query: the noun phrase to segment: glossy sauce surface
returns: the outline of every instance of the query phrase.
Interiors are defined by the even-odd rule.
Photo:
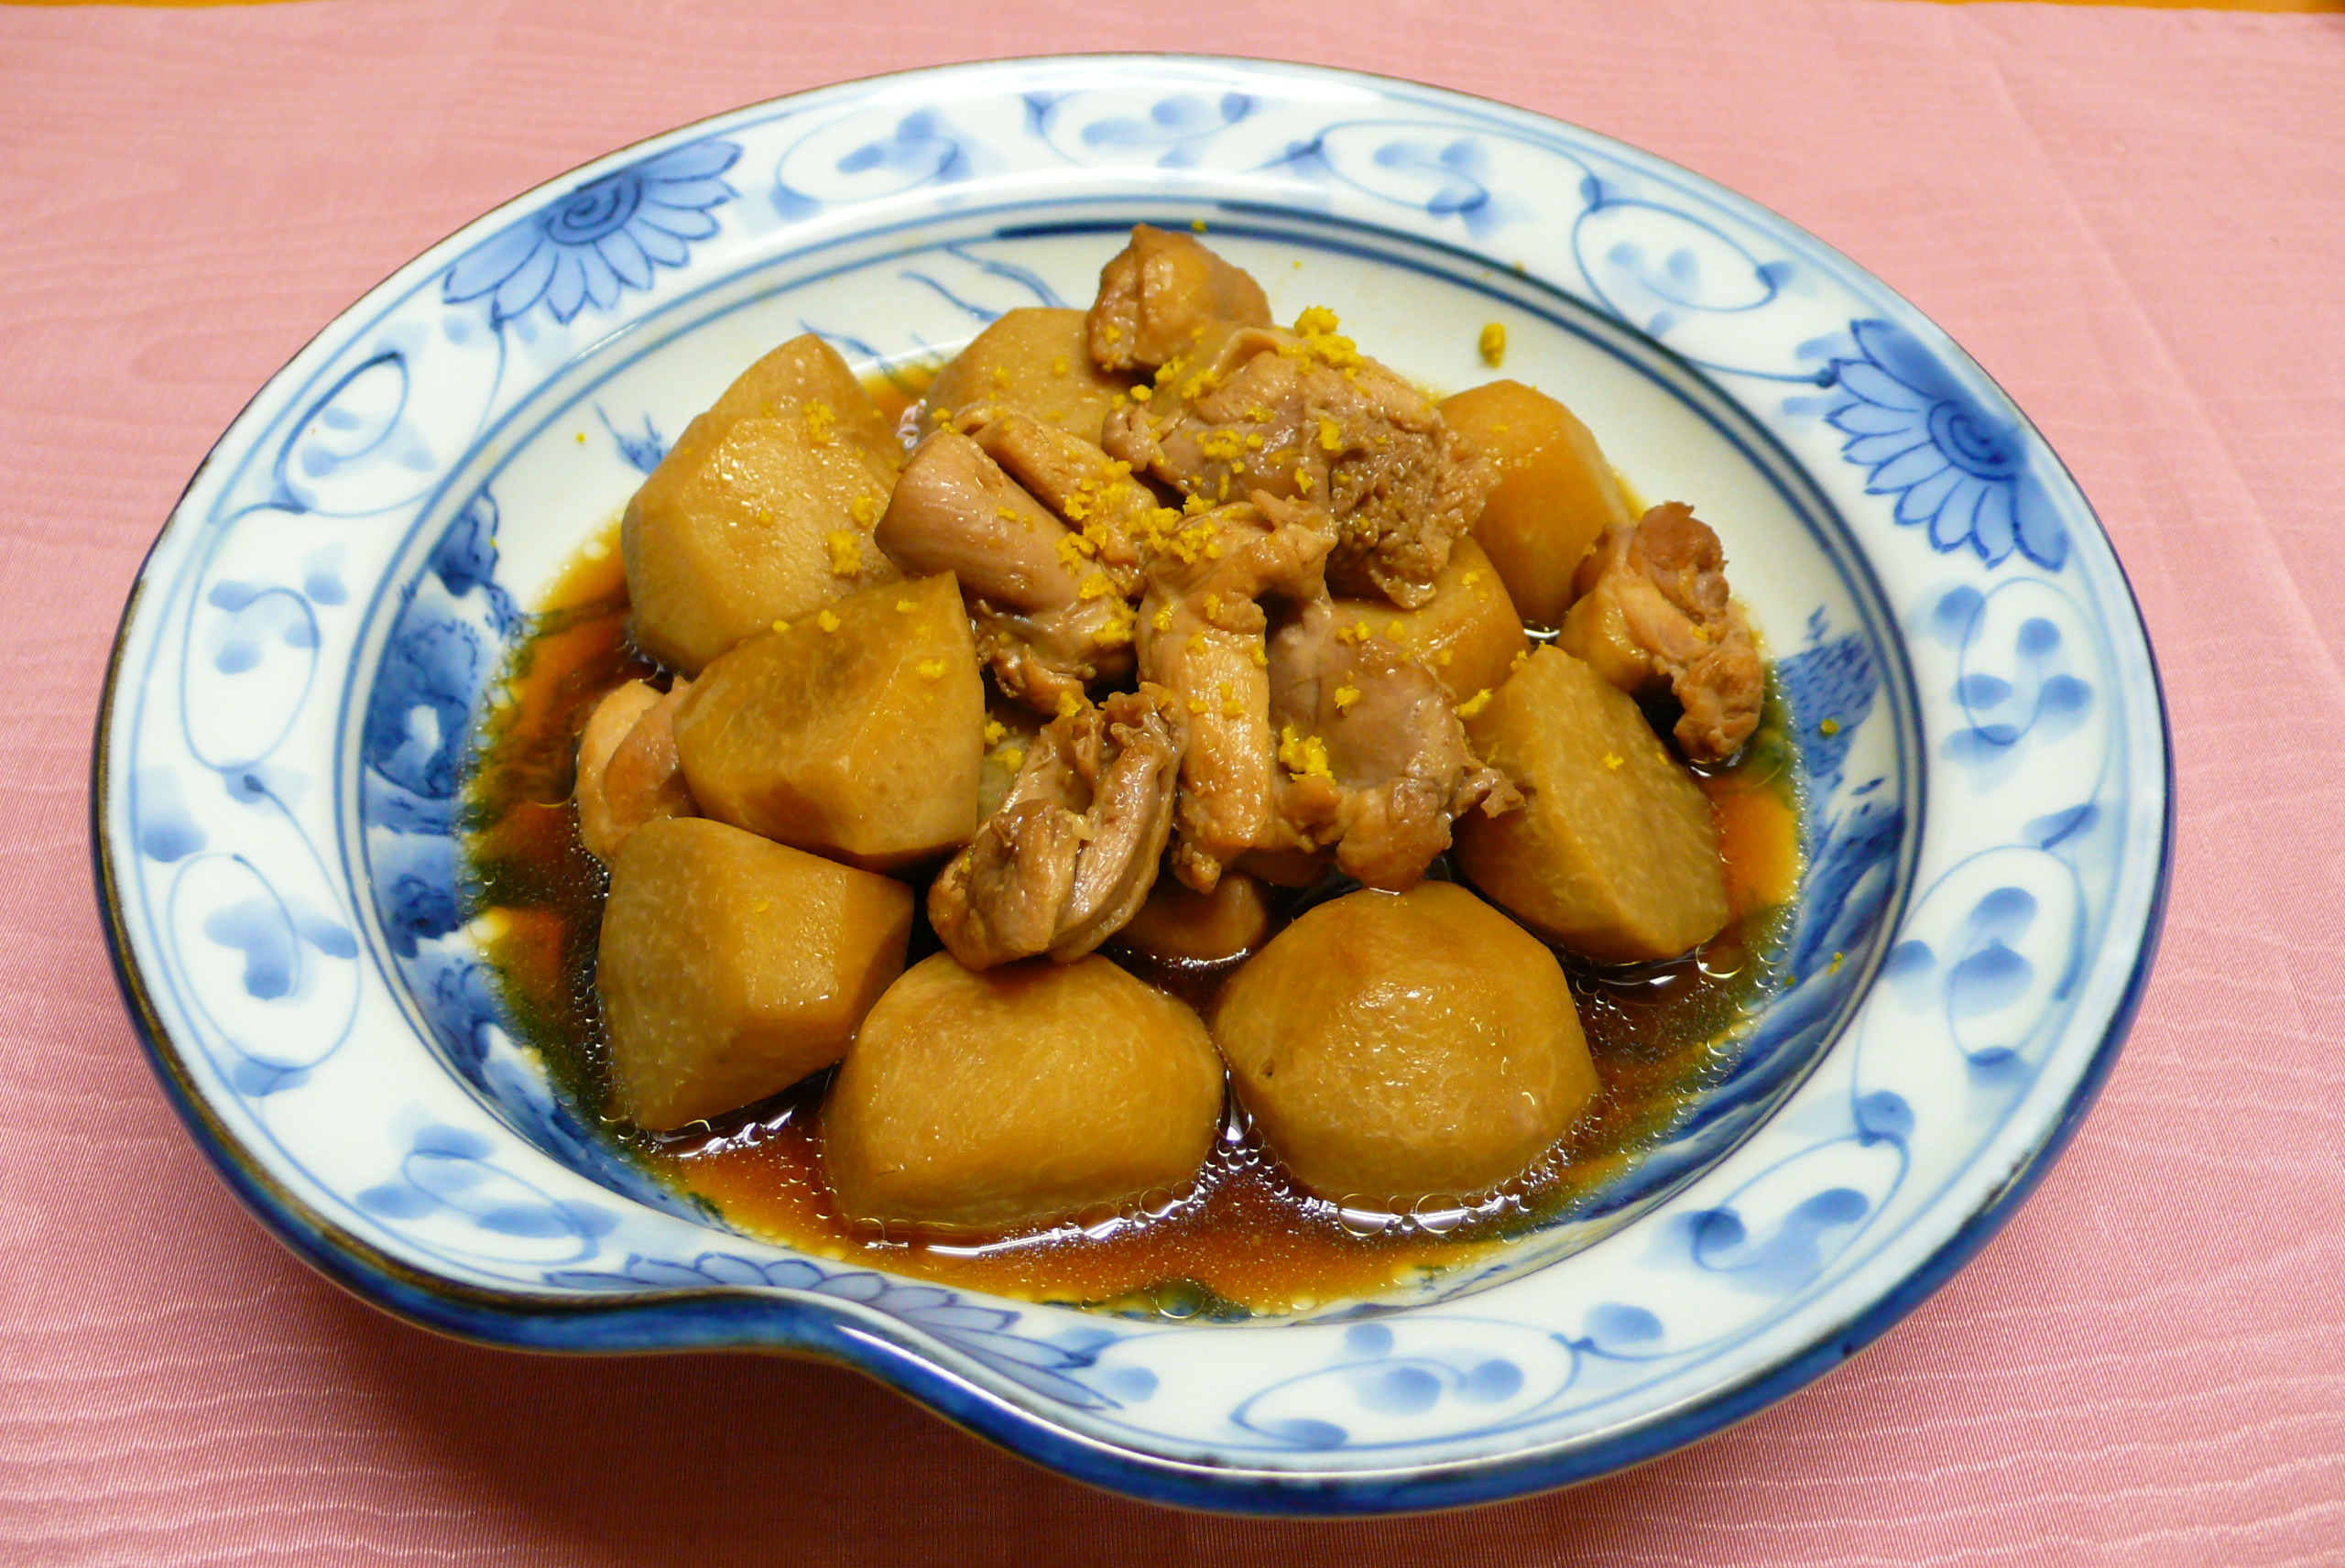
[[[1475,1204],[1423,1203],[1412,1216],[1349,1213],[1294,1189],[1233,1111],[1194,1190],[1148,1212],[1091,1215],[1042,1233],[974,1246],[850,1228],[834,1210],[821,1173],[819,1112],[826,1073],[717,1123],[657,1138],[606,1121],[608,1134],[735,1227],[819,1255],[1012,1296],[1175,1317],[1277,1313],[1382,1291],[1465,1262],[1546,1220],[1570,1214],[1676,1126],[1699,1091],[1731,1062],[1736,1034],[1778,981],[1771,958],[1800,869],[1799,813],[1780,707],[1771,702],[1768,721],[1735,766],[1699,776],[1720,830],[1735,923],[1694,956],[1630,971],[1603,971],[1563,956],[1603,1087],[1592,1107],[1537,1168]],[[571,796],[576,735],[599,696],[624,681],[658,673],[626,640],[627,593],[613,526],[586,547],[545,601],[507,677],[511,698],[488,718],[470,792],[473,909],[515,1028],[591,1123],[607,1102],[607,1052],[594,993],[594,964],[606,875],[579,843]],[[1110,946],[1106,953],[1186,1000],[1207,1018],[1232,964],[1167,966]],[[1277,894],[1282,920],[1333,888]],[[923,920],[915,929],[910,962],[937,949]],[[921,887],[933,867],[906,873]]]

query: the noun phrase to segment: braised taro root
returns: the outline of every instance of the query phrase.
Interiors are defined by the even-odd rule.
[[[1277,1156],[1312,1192],[1351,1206],[1404,1211],[1424,1197],[1464,1198],[1518,1175],[1554,1142],[1597,1092],[1598,1081],[1565,973],[1551,951],[1469,892],[1448,882],[1422,882],[1403,895],[1358,892],[1311,909],[1238,973],[1215,1013],[1214,1032],[1241,1101]]]
[[[709,411],[693,419],[628,505],[621,532],[637,641],[647,653],[688,675],[779,619],[797,619],[855,590],[899,575],[869,538],[893,485],[901,454],[874,403],[833,349],[809,333],[786,343],[746,372]]]
[[[675,744],[693,798],[707,816],[867,868],[887,869],[933,856],[973,834],[987,714],[975,650],[954,578],[944,575],[865,591],[823,608],[808,619],[746,642],[707,668],[674,714]]]
[[[1132,377],[1101,366],[1087,351],[1085,312],[1070,309],[1027,308],[1008,311],[985,329],[945,366],[930,387],[925,404],[935,415],[949,419],[955,411],[981,408],[1020,411],[1052,428],[1096,443],[1114,398],[1130,386]]]
[[[1218,964],[1246,955],[1258,948],[1271,931],[1272,909],[1261,882],[1241,872],[1224,873],[1212,893],[1199,894],[1173,877],[1159,877],[1143,904],[1117,934],[1120,946],[1162,963]]]
[[[1583,556],[1607,527],[1628,524],[1632,517],[1620,485],[1590,431],[1564,404],[1516,381],[1500,380],[1456,394],[1440,404],[1443,418],[1463,441],[1494,467],[1498,476],[1472,528],[1522,616],[1541,627],[1557,626],[1577,593],[1574,578]]]
[[[1197,1175],[1220,1122],[1224,1079],[1203,1023],[1183,1005],[1096,956],[1070,964],[1031,963],[974,974],[941,953],[910,969],[873,1007],[833,1086],[823,1116],[823,1164],[841,1207],[851,1219],[972,1231],[1000,1230],[1175,1192]]]
[[[1682,763],[1671,757],[1635,703],[1577,659],[1551,648],[1539,649],[1467,724],[1472,742],[1524,791],[1523,810],[1460,825],[1457,863],[1473,885],[1543,934],[1574,951],[1605,961],[1651,961],[1674,957],[1717,935],[1729,919],[1717,833],[1705,797]]]
[[[1357,1295],[1461,1259],[1411,1220],[1379,1242],[1343,1230],[1352,1209],[1565,1204],[1671,1124],[1659,1083],[1696,1084],[1761,979],[1733,991],[1689,952],[1757,953],[1796,871],[1796,805],[1729,779],[1764,713],[1765,664],[1727,584],[1718,538],[1675,503],[1635,517],[1591,433],[1555,398],[1508,381],[1435,399],[1308,308],[1282,327],[1257,280],[1191,235],[1140,226],[1105,267],[1090,310],[1012,310],[940,369],[923,403],[882,409],[820,339],[798,337],[751,365],[683,434],[628,506],[620,534],[627,591],[606,614],[634,639],[541,681],[573,705],[536,732],[576,739],[574,858],[592,885],[568,923],[519,909],[508,975],[539,987],[540,1017],[574,1018],[584,989],[561,955],[593,953],[610,1117],[743,1225],[786,1210],[776,1234],[910,1271],[998,1269],[1042,1290],[1060,1259],[1087,1299],[1244,1278],[1246,1301],[1298,1301],[1305,1252]],[[1635,987],[1692,999],[1627,1007],[1610,964],[1636,962]],[[773,1208],[736,1210],[748,1170]],[[540,791],[499,833],[545,822]],[[1731,907],[1720,844],[1739,847]]]
[[[615,865],[599,943],[598,979],[608,1021],[615,1098],[623,1114],[647,1129],[672,1128],[766,1097],[841,1058],[863,1017],[902,968],[912,914],[911,889],[891,879],[833,863],[712,821],[671,818],[648,823],[629,836]]]

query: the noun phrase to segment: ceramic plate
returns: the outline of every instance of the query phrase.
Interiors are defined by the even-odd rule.
[[[2142,991],[2165,887],[2171,791],[2160,692],[2140,619],[2105,536],[2052,452],[1979,367],[1890,289],[1785,221],[1656,158],[1539,115],[1412,85],[1300,67],[1152,56],[983,64],[856,82],[736,112],[612,156],[485,216],[359,300],[263,389],[206,461],[147,562],[122,626],[97,750],[99,871],[124,985],[169,1091],[230,1183],[297,1253],[382,1308],[459,1335],[544,1350],[770,1347],[848,1364],[1044,1465],[1150,1499],[1259,1512],[1369,1512],[1486,1500],[1593,1476],[1699,1437],[1816,1377],[1887,1327],[1983,1243],[2047,1166],[2106,1073]],[[765,348],[812,329],[866,368],[935,356],[1013,306],[1088,301],[1099,266],[1134,220],[1208,227],[1210,242],[1263,278],[1280,317],[1326,302],[1370,351],[1435,387],[1480,382],[1479,330],[1506,326],[1506,372],[1565,396],[1641,489],[1698,503],[1775,655],[1805,771],[1807,865],[1782,983],[1751,1015],[1732,1069],[1663,1145],[1568,1222],[1396,1298],[1238,1324],[1126,1320],[948,1290],[778,1247],[714,1225],[584,1126],[510,1036],[468,923],[455,821],[470,730],[555,572],[613,515],[687,419]]]

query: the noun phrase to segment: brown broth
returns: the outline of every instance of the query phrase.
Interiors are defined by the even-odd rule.
[[[1699,1091],[1730,1062],[1738,1030],[1780,978],[1774,960],[1784,909],[1800,874],[1799,815],[1781,704],[1772,699],[1761,733],[1733,767],[1698,774],[1720,830],[1735,923],[1696,954],[1664,964],[1607,972],[1563,955],[1602,1085],[1595,1103],[1542,1164],[1476,1207],[1400,1217],[1347,1214],[1293,1187],[1234,1113],[1192,1192],[1151,1213],[1114,1214],[977,1247],[849,1226],[832,1203],[820,1169],[819,1108],[826,1073],[758,1105],[680,1134],[652,1136],[605,1118],[605,1131],[662,1178],[704,1201],[730,1225],[813,1254],[1009,1296],[1174,1317],[1270,1314],[1383,1292],[1480,1257],[1508,1238],[1578,1209],[1677,1126]],[[510,697],[488,720],[469,794],[473,907],[516,1031],[591,1122],[608,1100],[607,1049],[594,989],[594,953],[607,877],[579,840],[571,796],[576,736],[599,696],[624,681],[657,674],[626,639],[627,597],[613,527],[587,546],[549,595],[507,676]],[[1107,954],[1209,1014],[1231,965],[1168,968],[1110,947]],[[891,418],[902,414],[922,385],[917,374],[874,388]],[[922,920],[914,935],[914,959],[938,945]]]

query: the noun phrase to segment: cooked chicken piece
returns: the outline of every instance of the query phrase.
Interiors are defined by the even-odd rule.
[[[1730,598],[1720,541],[1683,503],[1665,503],[1651,508],[1637,524],[1609,526],[1578,568],[1575,586],[1579,596],[1565,618],[1557,645],[1591,664],[1609,683],[1634,695],[1667,687],[1683,708],[1674,734],[1685,754],[1695,761],[1725,761],[1740,749],[1758,725],[1764,699],[1764,668],[1742,613]]]
[[[1451,844],[1450,822],[1478,803],[1492,816],[1521,805],[1521,797],[1500,773],[1480,764],[1467,746],[1462,724],[1440,680],[1423,663],[1374,635],[1364,621],[1343,623],[1334,604],[1323,598],[1308,604],[1270,640],[1271,717],[1280,735],[1280,816],[1308,844],[1336,847],[1338,869],[1370,887],[1399,892],[1420,881],[1432,860]]]
[[[1071,963],[1094,950],[1134,916],[1154,883],[1172,824],[1175,789],[1186,732],[1178,703],[1162,689],[1146,685],[1053,722],[1034,737],[1009,796],[933,884],[927,899],[930,920],[949,951],[966,969],[980,969],[1047,952],[1057,962]]]
[[[1131,670],[1132,610],[1129,601],[1112,592],[1053,610],[1024,615],[980,601],[971,602],[970,608],[978,653],[1005,693],[1040,713],[1056,715],[1086,700],[1086,688],[1094,682],[1119,679]]]
[[[1020,613],[1055,609],[1074,602],[1080,590],[1079,558],[1057,518],[1011,479],[976,442],[956,430],[941,430],[927,437],[911,455],[874,533],[877,544],[907,574],[916,578],[954,572],[965,593]]]
[[[691,690],[692,682],[680,677],[664,695],[642,681],[630,681],[605,694],[591,714],[580,735],[575,791],[582,838],[590,854],[608,865],[633,830],[656,818],[701,814],[681,771],[672,723],[674,710]]]
[[[979,782],[977,817],[980,823],[1006,801],[1022,767],[1026,754],[1045,721],[1021,702],[998,695],[987,702],[987,719],[983,735],[987,747]]]
[[[1336,333],[1332,312],[1305,310],[1295,331],[1248,329],[1230,333],[1205,358],[1177,358],[1161,370],[1151,397],[1110,412],[1102,438],[1107,452],[1187,494],[1218,501],[1257,491],[1320,506],[1334,521],[1337,539],[1327,561],[1328,582],[1336,593],[1382,595],[1411,609],[1428,602],[1455,540],[1472,525],[1496,473],[1444,424],[1435,407],[1410,384]]]
[[[1104,370],[1154,369],[1205,334],[1234,326],[1267,326],[1271,322],[1266,299],[1257,281],[1192,238],[1141,224],[1134,227],[1129,244],[1102,269],[1099,291],[1088,316],[1088,343],[1094,362]]]
[[[874,535],[880,549],[911,576],[955,572],[976,623],[981,654],[1008,691],[1043,713],[1055,713],[1093,681],[1118,675],[1130,668],[1130,608],[1117,583],[1087,559],[1095,551],[1017,483],[969,436],[949,428],[933,433],[913,452]]]
[[[983,406],[965,411],[959,423],[1010,478],[1060,517],[1082,540],[1076,550],[1097,564],[1124,593],[1139,590],[1141,539],[1151,534],[1151,521],[1162,510],[1154,492],[1131,477],[1131,465],[1111,458],[1097,445],[1014,411]]]
[[[1173,870],[1183,883],[1200,892],[1212,892],[1225,866],[1250,848],[1291,846],[1280,832],[1274,807],[1277,779],[1275,734],[1269,721],[1268,618],[1257,601],[1267,594],[1304,600],[1325,595],[1320,569],[1332,539],[1315,511],[1285,507],[1282,518],[1244,502],[1193,517],[1152,556],[1136,635],[1141,677],[1171,691],[1188,716],[1190,742],[1182,768]]]

